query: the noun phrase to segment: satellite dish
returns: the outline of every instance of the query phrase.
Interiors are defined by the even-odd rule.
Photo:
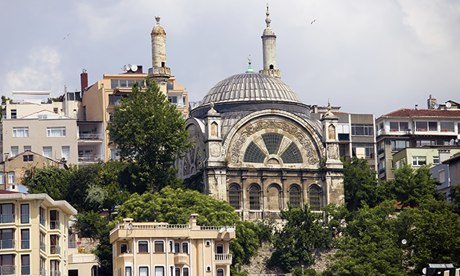
[[[235,228],[233,227],[228,227],[227,229],[227,233],[228,231],[230,233],[235,231]]]
[[[124,65],[123,67],[123,71],[128,71],[129,69],[127,65]]]
[[[138,70],[138,66],[136,65],[131,65],[131,71],[136,72]]]
[[[131,64],[127,64],[129,65],[126,65],[126,69],[127,67],[126,71],[130,71],[131,69]]]
[[[408,240],[405,239],[401,240],[401,243],[404,245],[408,244],[407,243],[407,241]]]
[[[445,104],[446,108],[450,108],[452,106],[450,102],[448,102]]]

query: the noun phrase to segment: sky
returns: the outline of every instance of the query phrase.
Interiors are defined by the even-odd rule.
[[[265,27],[265,14],[267,2],[270,7],[271,26],[277,36],[277,66],[281,70],[282,80],[294,90],[305,104],[326,106],[328,102],[346,112],[367,113],[379,116],[401,108],[426,108],[426,100],[431,93],[440,103],[449,100],[460,101],[460,0],[277,0],[262,1],[256,0],[166,0],[97,0],[46,0],[36,1],[17,0],[0,2],[0,94],[11,97],[12,91],[29,90],[49,90],[53,96],[63,95],[65,86],[68,92],[80,90],[80,73],[86,68],[91,84],[102,78],[103,74],[123,73],[122,67],[127,64],[143,65],[145,72],[151,65],[150,32],[155,23],[155,16],[159,16],[167,34],[167,63],[178,82],[185,86],[192,101],[200,101],[216,83],[232,75],[246,72],[247,60],[251,56],[253,68],[258,71],[262,66],[262,45],[260,37]]]

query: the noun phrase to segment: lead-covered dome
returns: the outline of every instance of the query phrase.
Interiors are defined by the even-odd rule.
[[[266,101],[291,102],[300,103],[299,99],[296,93],[290,89],[287,85],[278,78],[272,77],[267,75],[256,73],[246,73],[234,75],[221,81],[214,86],[203,99],[202,104],[216,103],[247,102],[258,101],[256,102]]]

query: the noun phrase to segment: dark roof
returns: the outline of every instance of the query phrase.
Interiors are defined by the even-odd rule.
[[[0,190],[0,194],[16,194],[21,192],[19,192],[5,190]]]
[[[460,110],[447,110],[427,109],[401,109],[394,111],[384,115],[381,117],[460,117]]]

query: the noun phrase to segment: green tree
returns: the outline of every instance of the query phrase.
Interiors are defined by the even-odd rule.
[[[94,239],[98,239],[100,235],[102,230],[103,230],[107,223],[105,218],[101,216],[100,212],[89,211],[87,212],[81,212],[77,214],[77,219],[76,228],[78,232],[80,237],[82,237]]]
[[[388,201],[381,204],[374,208],[370,208],[365,205],[354,214],[351,221],[348,221],[343,237],[339,238],[337,242],[339,250],[335,255],[333,264],[326,271],[325,275],[405,275],[401,262],[402,258],[401,241],[397,233],[396,220],[394,213],[393,202]]]
[[[416,207],[426,200],[436,199],[440,199],[439,193],[436,189],[436,180],[432,178],[428,167],[425,166],[415,169],[409,166],[403,166],[395,171],[395,179],[387,182],[385,187],[386,193],[386,198],[396,200],[404,207]]]
[[[322,215],[314,214],[307,204],[302,208],[293,208],[289,207],[288,210],[281,211],[281,218],[286,221],[285,225],[279,232],[275,234],[274,243],[274,251],[268,264],[272,267],[279,267],[288,272],[300,265],[308,266],[314,263],[314,258],[313,253],[316,248],[325,248],[329,246],[331,241],[331,234],[327,228],[323,228],[324,224]]]
[[[454,211],[458,214],[460,215],[460,184],[457,184],[452,187],[451,188],[450,193],[449,195],[452,201]]]
[[[346,205],[349,211],[354,211],[360,209],[365,204],[369,206],[374,206],[382,201],[379,182],[378,182],[375,171],[371,169],[366,159],[360,159],[355,157],[350,161],[344,163],[344,177],[345,199]]]
[[[66,199],[69,188],[68,189],[68,184],[76,168],[72,167],[69,170],[56,167],[48,167],[40,169],[34,169],[27,173],[26,174],[23,180],[23,184],[28,188],[28,192],[33,194],[40,193],[46,193],[52,198],[56,200],[62,200]]]
[[[154,192],[168,185],[174,185],[178,183],[173,165],[178,156],[182,155],[189,146],[184,117],[159,89],[154,81],[147,81],[147,87],[144,92],[136,86],[133,87],[132,92],[121,100],[121,104],[116,108],[109,126],[111,139],[116,143],[120,151],[120,157],[124,160],[135,161],[136,170],[133,179],[139,185],[146,185],[149,191]]]

